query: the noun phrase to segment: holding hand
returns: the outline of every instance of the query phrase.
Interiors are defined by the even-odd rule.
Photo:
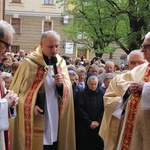
[[[63,79],[62,74],[57,74],[53,76],[54,80],[55,80],[55,84],[59,87],[62,86],[63,82]]]

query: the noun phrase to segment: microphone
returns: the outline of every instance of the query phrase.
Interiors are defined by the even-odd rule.
[[[51,56],[53,57],[50,57],[51,64],[53,65],[54,73],[55,75],[58,74],[56,63],[57,63],[57,57],[55,56]]]

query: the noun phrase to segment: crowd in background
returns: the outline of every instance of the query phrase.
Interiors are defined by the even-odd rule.
[[[93,150],[118,150],[122,149],[131,150],[150,150],[149,140],[150,122],[149,116],[150,108],[149,98],[150,94],[149,90],[150,84],[150,32],[146,34],[143,42],[139,50],[134,50],[127,56],[127,64],[119,66],[112,61],[105,61],[99,57],[95,57],[90,61],[83,57],[74,59],[67,56],[59,56],[58,49],[60,41],[60,35],[55,31],[50,30],[42,33],[39,47],[29,55],[22,50],[16,54],[7,52],[12,42],[14,30],[11,25],[4,21],[0,21],[1,25],[0,40],[0,55],[1,59],[0,72],[1,76],[0,85],[0,103],[1,107],[0,136],[0,149],[5,150],[9,150],[11,145],[11,150],[21,150],[25,149],[32,150]],[[10,119],[8,124],[8,118],[16,118]]]
[[[79,57],[75,59],[68,56],[63,55],[62,57],[66,62],[70,79],[72,84],[74,103],[75,120],[76,136],[76,144],[77,150],[84,150],[82,149],[90,150],[94,148],[94,150],[102,149],[104,148],[103,141],[98,134],[102,120],[104,109],[103,97],[108,87],[110,82],[117,74],[121,74],[125,72],[129,69],[127,64],[123,67],[116,64],[112,61],[105,61],[99,57],[95,57],[91,60],[87,60],[83,55],[80,59]],[[2,73],[3,78],[5,82],[5,86],[7,90],[8,90],[15,72],[27,54],[24,50],[20,50],[17,54],[7,52],[1,61],[0,70]]]

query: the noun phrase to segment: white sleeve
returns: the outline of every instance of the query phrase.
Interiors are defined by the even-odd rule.
[[[142,93],[141,104],[141,109],[144,110],[150,110],[150,82],[146,83],[145,83],[143,87]]]
[[[3,98],[4,99],[0,99],[0,131],[4,131],[8,129],[9,125],[8,120],[8,104],[7,100]]]
[[[121,119],[123,109],[121,108],[123,107],[121,107],[123,103],[123,99],[121,98],[118,102],[116,107],[112,114],[113,116],[119,119]]]

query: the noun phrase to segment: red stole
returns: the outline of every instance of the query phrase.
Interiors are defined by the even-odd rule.
[[[129,109],[127,113],[127,117],[126,121],[125,128],[123,135],[123,138],[121,146],[121,150],[130,150],[131,143],[133,132],[134,127],[135,123],[136,116],[138,108],[139,103],[141,98],[141,92],[133,94],[132,95],[129,102],[127,103],[129,103],[128,106]],[[149,64],[147,69],[144,75],[143,81],[144,79],[145,83],[146,81],[147,83],[150,76],[150,64]]]

